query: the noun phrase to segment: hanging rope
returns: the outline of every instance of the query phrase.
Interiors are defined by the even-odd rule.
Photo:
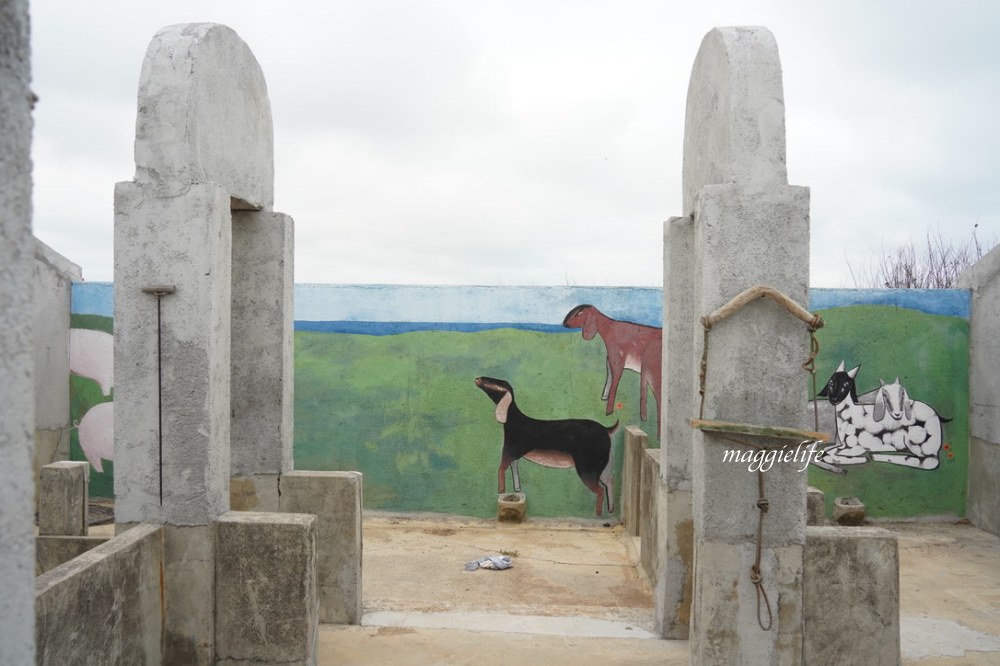
[[[814,430],[818,432],[819,424],[815,363],[821,347],[815,334],[824,324],[822,318],[807,311],[781,292],[765,286],[755,286],[743,292],[714,312],[701,318],[704,331],[703,348],[699,372],[699,420],[704,419],[704,409],[708,368],[709,332],[714,325],[733,315],[744,306],[759,297],[767,297],[806,324],[810,335],[810,353],[802,368],[811,375],[814,412]],[[769,509],[769,502],[765,490],[763,471],[757,468],[758,494],[756,506],[759,511],[756,539],[755,560],[750,569],[750,579],[756,591],[758,625],[766,632],[773,627],[773,612],[764,584],[764,579],[761,569],[763,534],[765,516]],[[717,434],[720,439],[759,450],[763,450],[769,447]],[[767,622],[763,618],[762,609],[766,610]],[[788,445],[782,445],[779,449],[783,449]]]

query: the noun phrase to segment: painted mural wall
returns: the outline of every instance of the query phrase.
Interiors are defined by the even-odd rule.
[[[817,360],[817,371],[821,408],[820,430],[831,433],[835,440],[824,457],[833,470],[813,465],[809,471],[809,483],[825,492],[829,516],[835,496],[858,496],[866,505],[866,514],[876,517],[964,516],[968,474],[968,362],[970,295],[967,290],[836,290],[812,289],[810,309],[822,315],[827,325],[819,331],[821,350]]]
[[[605,516],[618,499],[624,425],[640,425],[655,444],[659,424],[661,290],[637,288],[443,287],[296,285],[295,298],[295,467],[316,470],[359,470],[365,474],[365,508],[395,511],[425,511],[484,517],[495,516],[497,492],[519,488],[527,495],[530,516],[592,516],[599,501]],[[810,308],[824,316],[817,366],[818,392],[833,381],[838,390],[819,396],[820,429],[833,435],[821,464],[808,470],[810,483],[826,491],[828,504],[837,496],[859,496],[873,518],[964,514],[967,475],[968,349],[969,296],[967,291],[812,290]],[[91,484],[95,496],[113,493],[111,322],[111,284],[75,284],[73,298],[72,455],[93,465]]]

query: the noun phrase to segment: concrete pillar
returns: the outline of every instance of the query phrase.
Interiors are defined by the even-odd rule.
[[[231,442],[231,505],[234,510],[278,511],[278,476],[292,469],[293,425],[293,220],[285,214],[250,211],[234,211],[232,233],[232,339],[231,372],[232,423]]]
[[[317,576],[320,607],[320,622],[334,624],[359,624],[363,613],[362,580],[362,475],[358,472],[325,472],[293,471],[281,476],[280,510],[284,512],[312,514],[316,515],[317,551]]]
[[[975,526],[1000,536],[1000,434],[1000,411],[996,407],[1000,402],[1000,377],[993,371],[995,360],[1000,354],[1000,340],[996,334],[1000,321],[1000,247],[994,249],[961,275],[959,286],[971,290],[972,307],[969,336],[969,394],[970,402],[969,425],[969,475],[967,499],[967,515]]]
[[[620,507],[621,505],[621,518],[627,533],[631,536],[640,536],[640,495],[642,460],[648,445],[648,437],[644,431],[635,426],[629,426],[625,428]]]
[[[88,532],[87,514],[88,510],[88,490],[90,465],[86,462],[62,461],[43,466],[40,475],[38,534],[44,536],[86,536]]]
[[[0,0],[0,141],[0,255],[0,307],[4,320],[0,329],[0,472],[0,588],[0,664],[29,664],[35,662],[34,633],[34,540],[33,530],[34,486],[32,474],[34,415],[33,357],[31,309],[33,245],[31,230],[31,170],[30,149],[32,125],[31,113],[29,16],[27,0]]]
[[[149,44],[140,74],[136,128],[134,180],[115,186],[115,452],[116,520],[121,524],[147,522],[164,524],[164,659],[167,663],[210,664],[215,658],[215,544],[211,522],[229,510],[231,473],[233,306],[253,316],[254,286],[269,285],[258,297],[280,301],[257,327],[280,326],[290,300],[268,273],[290,274],[290,224],[285,216],[273,214],[273,140],[270,107],[262,70],[247,46],[231,29],[216,23],[171,25],[157,32]],[[241,368],[259,340],[279,340],[287,333],[247,332],[245,320],[237,335]],[[250,247],[256,241],[241,232],[262,223],[264,252],[275,251],[273,231],[277,233],[279,255],[266,261]],[[233,211],[256,211],[247,219],[237,212],[239,254],[233,254]],[[232,265],[238,263],[239,289],[234,302]],[[282,410],[290,409],[290,400],[283,399]],[[290,372],[283,360],[279,372]]]
[[[115,408],[114,412],[116,520],[122,523],[150,522],[180,525],[205,525],[228,509],[230,410],[230,265],[231,239],[230,196],[222,186],[212,183],[193,183],[185,193],[169,198],[157,197],[152,187],[135,183],[118,183],[115,193]],[[176,291],[159,297],[148,291],[167,284]]]
[[[801,305],[808,301],[808,189],[787,186],[781,69],[774,37],[764,28],[717,28],[706,34],[694,64],[688,93],[683,176],[685,214],[692,222],[671,221],[666,238],[680,245],[667,251],[666,298],[668,326],[677,326],[672,335],[690,339],[691,351],[687,361],[668,355],[671,383],[682,377],[690,397],[668,408],[668,438],[699,412],[698,377],[705,336],[700,320],[755,284],[772,287]],[[724,452],[735,445],[713,433],[699,430],[690,435],[676,434],[682,448],[691,436],[691,503],[694,526],[694,569],[690,633],[691,658],[697,663],[800,663],[802,659],[802,560],[805,537],[805,475],[798,472],[799,465],[774,465],[765,476],[765,491],[771,506],[764,523],[761,564],[762,586],[770,601],[773,621],[769,630],[762,629],[757,619],[768,622],[768,613],[750,577],[756,549],[758,477],[744,465],[723,463]],[[703,418],[762,425],[801,427],[807,387],[801,365],[810,351],[806,325],[766,299],[757,299],[710,330]],[[672,596],[661,601],[663,608],[676,607],[680,566],[674,567]],[[682,488],[681,462],[672,462],[668,452],[667,476],[678,474],[676,488]],[[693,247],[690,263],[678,258],[685,242]],[[681,504],[680,498],[668,496],[667,506]],[[691,301],[674,292],[689,288]],[[666,628],[677,618],[664,617]],[[688,317],[679,320],[689,302]]]
[[[654,618],[658,633],[664,638],[684,640],[688,638],[689,632],[694,556],[691,487],[691,459],[694,434],[686,421],[696,414],[696,403],[691,389],[697,382],[697,361],[694,357],[693,322],[698,319],[694,311],[693,277],[694,226],[690,217],[673,217],[664,224],[664,341],[661,410],[665,417],[660,451],[664,501],[664,532],[661,536],[664,558],[656,588]]]
[[[829,527],[807,527],[806,534],[805,565],[803,574],[805,643],[802,663],[817,666],[844,664],[870,664],[874,666],[894,666],[900,663],[900,622],[898,548],[896,537],[885,529],[864,527],[845,528]]]
[[[318,634],[318,603],[316,583],[316,517],[312,515],[250,512],[229,512],[215,522],[216,555],[215,582],[216,621],[215,626],[215,664],[277,663],[295,665],[315,664]]]

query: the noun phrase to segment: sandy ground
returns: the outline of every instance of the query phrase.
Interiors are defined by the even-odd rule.
[[[364,518],[364,616],[362,626],[320,626],[319,663],[345,665],[394,664],[447,664],[485,666],[516,663],[552,666],[689,664],[688,642],[655,640],[652,593],[638,563],[638,541],[626,536],[620,526],[607,527],[600,521],[555,522],[535,521],[520,525],[437,516],[368,514]],[[983,666],[1000,664],[1000,538],[965,524],[926,522],[878,524],[896,533],[899,545],[902,664],[926,666]],[[464,565],[485,555],[509,555],[513,564],[511,569],[466,571]],[[90,533],[110,532],[111,526],[101,526]]]

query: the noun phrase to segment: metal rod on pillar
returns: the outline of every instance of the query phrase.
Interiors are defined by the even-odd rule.
[[[157,285],[142,288],[142,292],[156,296],[157,304],[157,370],[158,402],[157,406],[158,416],[158,450],[159,492],[159,503],[162,507],[163,499],[163,442],[162,427],[163,423],[162,402],[162,312],[161,305],[162,297],[177,292],[174,285]]]

